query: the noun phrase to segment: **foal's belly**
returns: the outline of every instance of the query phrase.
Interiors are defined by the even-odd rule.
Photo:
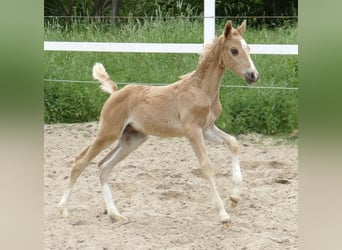
[[[161,121],[159,120],[158,122],[148,121],[144,121],[142,122],[138,121],[134,121],[129,124],[136,130],[144,134],[148,135],[152,135],[162,137],[178,137],[183,136],[183,133],[181,127],[176,125],[171,122],[173,121]]]
[[[152,114],[145,113],[143,114],[135,115],[130,119],[129,124],[136,130],[144,134],[148,135],[152,135],[162,137],[180,137],[184,135],[181,123],[179,119],[170,117],[161,116],[157,116]],[[211,126],[214,122],[216,118],[211,112],[207,116],[202,128],[204,129]]]
[[[136,114],[132,116],[129,123],[133,128],[142,133],[148,135],[152,135],[162,137],[176,137],[183,136],[183,132],[181,124],[177,117],[161,115],[149,113],[139,113],[141,114]]]

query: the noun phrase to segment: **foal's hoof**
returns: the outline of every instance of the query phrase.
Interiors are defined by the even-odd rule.
[[[58,207],[60,214],[64,217],[68,217],[68,209],[66,208],[61,205],[58,206]]]
[[[221,223],[223,224],[224,228],[228,228],[230,224],[231,220],[229,215],[226,213],[225,213],[220,216],[221,218]]]
[[[109,214],[109,216],[113,222],[118,222],[123,223],[128,222],[128,219],[126,217],[119,214]]]
[[[226,223],[230,222],[231,219],[229,215],[225,212],[225,213],[220,215],[221,220],[220,218],[220,220],[222,223]]]
[[[241,198],[237,195],[232,194],[231,196],[230,194],[230,200],[232,201],[231,205],[233,208],[236,207],[240,199]]]

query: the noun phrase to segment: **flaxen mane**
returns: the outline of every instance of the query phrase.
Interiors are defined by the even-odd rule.
[[[195,72],[199,72],[201,71],[201,67],[205,68],[216,59],[217,59],[221,49],[222,44],[221,46],[220,38],[215,38],[212,43],[206,44],[203,49],[202,53],[200,55],[198,63],[198,68],[195,70],[186,74],[180,76],[179,78],[184,80],[190,78]]]

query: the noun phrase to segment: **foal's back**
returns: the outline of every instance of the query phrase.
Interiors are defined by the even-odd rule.
[[[125,121],[122,125],[125,126],[129,125],[138,131],[144,134],[166,137],[182,136],[182,132],[179,109],[179,105],[178,101],[180,97],[180,83],[179,82],[166,86],[155,86],[129,85],[112,94],[107,100],[104,105],[101,114],[101,118],[106,120],[110,119],[111,123],[115,123]]]

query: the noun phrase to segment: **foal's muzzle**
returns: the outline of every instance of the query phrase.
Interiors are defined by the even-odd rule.
[[[250,84],[256,82],[259,78],[259,73],[256,71],[249,71],[247,72],[246,72],[244,76],[245,76],[245,79],[249,85]]]

